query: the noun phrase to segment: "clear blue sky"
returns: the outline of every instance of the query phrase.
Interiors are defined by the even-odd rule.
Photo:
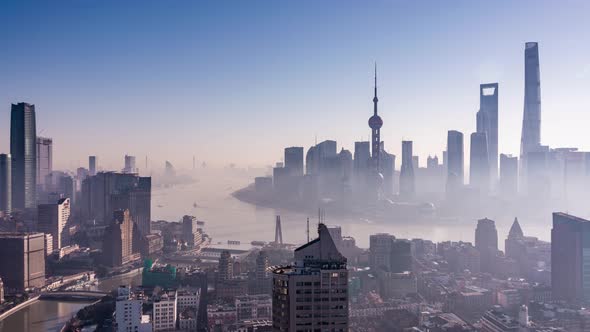
[[[381,133],[388,149],[399,155],[402,138],[414,140],[415,152],[422,157],[444,150],[447,129],[461,130],[467,135],[475,130],[479,83],[500,82],[500,152],[518,153],[523,102],[523,53],[525,41],[540,42],[543,115],[542,142],[554,146],[577,146],[590,150],[588,130],[590,103],[590,2],[586,1],[180,1],[106,1],[102,0],[18,1],[7,0],[0,5],[0,150],[8,152],[10,103],[24,101],[36,104],[38,134],[54,138],[55,167],[86,166],[87,154],[96,154],[104,167],[121,168],[124,153],[135,154],[141,161],[147,153],[158,165],[167,159],[179,167],[190,167],[193,156],[216,164],[261,165],[280,160],[284,146],[313,144],[314,138],[335,140],[352,151],[354,141],[369,136],[367,120],[371,113],[373,61],[378,62],[380,111],[385,122]]]

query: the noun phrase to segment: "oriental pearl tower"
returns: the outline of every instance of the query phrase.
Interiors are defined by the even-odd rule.
[[[371,169],[369,182],[374,195],[375,200],[378,200],[383,182],[383,176],[380,171],[380,152],[381,148],[380,129],[384,122],[378,114],[378,110],[377,103],[378,105],[377,88],[377,71],[375,63],[374,88],[374,96],[373,100],[374,106],[374,114],[369,118],[368,123],[372,133],[371,138],[372,153],[371,158]]]

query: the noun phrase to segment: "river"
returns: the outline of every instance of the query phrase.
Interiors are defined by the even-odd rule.
[[[214,242],[224,242],[228,240],[236,240],[249,243],[253,240],[274,241],[275,215],[281,215],[283,239],[288,243],[301,244],[306,242],[306,220],[309,216],[312,229],[317,221],[316,214],[310,215],[286,210],[257,207],[240,201],[232,197],[231,193],[250,184],[255,176],[263,175],[260,171],[228,170],[220,171],[204,169],[198,169],[191,175],[196,179],[195,183],[165,188],[154,187],[152,202],[152,216],[154,220],[161,219],[171,221],[180,220],[184,214],[193,215],[206,222],[205,231],[213,237]],[[354,237],[358,246],[368,248],[370,234],[386,232],[401,238],[423,238],[438,242],[451,240],[473,241],[477,220],[468,220],[448,222],[416,223],[411,221],[403,222],[377,222],[363,218],[341,217],[326,215],[325,222],[329,225],[341,226],[343,235]],[[526,236],[535,236],[546,241],[550,240],[551,217],[549,213],[543,220],[518,219]],[[486,216],[495,220],[501,249],[515,216]],[[192,207],[195,202],[197,207]]]
[[[73,302],[46,300],[40,300],[14,313],[0,322],[0,332],[18,332],[22,331],[33,332],[48,332],[59,331],[63,326],[78,310],[92,302]],[[132,275],[118,276],[102,281],[98,284],[97,289],[103,291],[109,291],[123,284],[134,286],[141,283],[141,274],[137,273]]]

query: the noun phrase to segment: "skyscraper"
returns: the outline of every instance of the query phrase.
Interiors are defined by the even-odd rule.
[[[196,248],[201,244],[202,238],[200,231],[198,230],[197,219],[193,216],[185,215],[182,220],[182,224],[183,234],[182,233],[183,240],[189,248]]]
[[[112,220],[113,211],[120,209],[129,209],[133,220],[137,225],[142,235],[146,235],[150,233],[151,221],[151,177],[140,177],[135,174],[125,174],[110,172],[99,172],[97,175],[86,178],[82,184],[81,206],[82,210],[82,218],[106,225]]]
[[[489,168],[491,176],[491,180],[494,184],[498,176],[498,83],[480,84],[480,109],[477,113],[477,127],[476,131],[479,133],[485,133],[487,137],[487,148]]]
[[[92,176],[96,175],[97,165],[97,157],[95,156],[89,156],[89,175]]]
[[[402,162],[400,172],[400,178],[399,182],[400,188],[400,196],[410,198],[415,195],[415,180],[414,176],[413,155],[413,141],[402,141]]]
[[[505,198],[508,198],[516,196],[518,192],[518,158],[511,155],[501,154],[500,157],[500,183],[499,187],[501,196]]]
[[[225,281],[233,278],[233,263],[230,252],[226,250],[224,250],[221,254],[219,261],[218,268],[218,276],[217,280],[220,281]]]
[[[273,288],[272,309],[273,331],[312,331],[328,329],[335,332],[343,332],[348,331],[348,281],[347,260],[337,249],[330,235],[328,228],[323,224],[319,224],[318,231],[319,237],[295,250],[295,262],[293,266],[280,267],[273,271]]]
[[[536,151],[541,146],[541,100],[540,77],[540,68],[538,42],[527,42],[525,45],[525,82],[524,105],[524,109],[521,139],[521,152],[520,154],[521,162],[526,162],[528,153]]]
[[[27,103],[19,103],[11,105],[11,122],[10,145],[12,161],[12,208],[21,210],[26,209],[31,209],[36,207],[36,182],[37,168],[36,164],[37,160],[36,151],[36,125],[35,106]]]
[[[45,285],[45,237],[43,233],[0,233],[0,267],[0,274],[4,283],[5,290],[10,293],[19,292],[32,288],[39,288]]]
[[[385,233],[381,233],[379,234],[375,234],[370,236],[369,264],[372,269],[377,271],[377,270],[381,269],[389,271],[391,267],[391,254],[393,242],[395,241],[395,236]]]
[[[11,213],[12,207],[12,191],[11,180],[12,182],[11,173],[12,169],[11,162],[11,154],[0,154],[0,211],[1,211],[7,214]]]
[[[113,267],[121,266],[139,258],[139,255],[133,252],[133,232],[134,224],[130,216],[129,210],[118,210],[113,213],[113,222],[105,229],[103,244],[103,258],[105,265]]]
[[[489,190],[490,182],[490,167],[488,158],[489,154],[488,153],[487,134],[484,132],[471,133],[470,154],[470,185],[475,188],[479,189],[482,194],[486,194]]]
[[[590,221],[577,217],[563,213],[553,213],[553,227],[551,231],[551,272],[552,296],[554,300],[577,301],[585,300],[586,301],[590,300]]]
[[[464,183],[464,154],[463,135],[460,131],[453,130],[448,131],[447,144],[447,191],[454,191],[460,188]]]
[[[53,155],[52,150],[52,139],[43,137],[37,137],[36,142],[37,153],[36,160],[37,160],[36,165],[37,169],[36,176],[37,185],[39,189],[45,190],[45,183],[46,177],[53,171],[52,164],[52,159]]]
[[[291,176],[303,176],[304,169],[303,154],[303,147],[289,147],[284,149],[284,167]]]
[[[480,252],[481,262],[481,268],[483,272],[492,272],[492,267],[493,259],[498,251],[498,236],[494,221],[487,218],[478,220],[475,232],[475,247]]]
[[[69,240],[69,231],[67,228],[69,222],[71,209],[69,198],[63,198],[52,204],[40,204],[38,207],[38,231],[52,235],[52,246],[54,250],[58,250],[68,244]]]

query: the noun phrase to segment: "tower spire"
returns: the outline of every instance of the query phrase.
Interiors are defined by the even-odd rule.
[[[373,100],[374,104],[374,115],[377,115],[377,104],[378,100],[377,93],[377,66],[375,61],[374,68],[374,96]]]

